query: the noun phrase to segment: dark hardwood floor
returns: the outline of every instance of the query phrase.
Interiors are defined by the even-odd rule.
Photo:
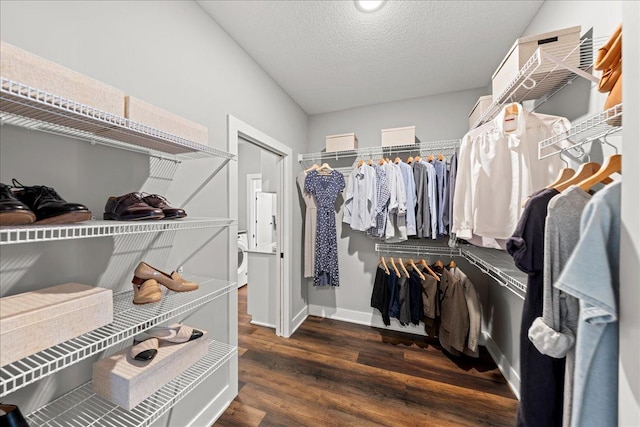
[[[239,289],[239,395],[217,422],[217,426],[513,426],[518,402],[485,349],[481,346],[481,357],[477,359],[449,357],[433,339],[310,316],[290,339],[278,338],[272,329],[251,325],[246,310],[246,287]]]

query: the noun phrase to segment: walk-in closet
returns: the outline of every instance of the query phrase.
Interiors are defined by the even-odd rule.
[[[640,192],[640,3],[635,1],[474,1],[78,0],[0,2],[0,427],[167,426],[481,426],[561,427],[640,426],[640,315]]]

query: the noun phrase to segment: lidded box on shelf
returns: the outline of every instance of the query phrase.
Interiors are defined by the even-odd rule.
[[[493,101],[493,95],[487,95],[485,96],[481,96],[478,100],[469,114],[469,127],[472,128],[475,124],[478,121],[491,105]]]
[[[492,92],[494,101],[502,94],[516,77],[521,69],[529,60],[538,48],[570,65],[577,67],[580,65],[580,26],[576,26],[546,33],[518,38],[492,76]],[[540,83],[540,90],[547,91],[553,88],[569,75],[571,71],[541,57],[541,64],[530,77],[538,84]],[[536,90],[532,90],[522,100],[536,99],[544,94]],[[532,86],[533,82],[527,81],[523,83],[528,87]],[[539,81],[544,77],[544,82]]]
[[[408,127],[403,127],[384,129],[381,130],[381,143],[382,147],[394,146],[401,145],[411,145],[419,142],[416,137],[415,126],[406,126]]]
[[[124,92],[99,81],[72,70],[5,42],[0,40],[0,76],[13,81],[51,94],[72,101],[121,117],[124,115]],[[59,106],[68,107],[68,103],[56,98],[51,98],[48,100]],[[40,95],[40,99],[44,99],[44,94]]]
[[[177,115],[134,97],[130,96],[125,96],[125,117],[133,121],[184,139],[205,145],[208,144],[208,128],[204,126]]]
[[[135,361],[129,354],[129,347],[93,364],[93,390],[100,396],[130,411],[139,404],[201,359],[206,356],[208,349],[207,333],[203,331],[203,337],[184,343],[169,343],[161,340],[156,356],[149,362]]]
[[[356,150],[358,147],[358,140],[355,133],[349,133],[345,134],[333,135],[326,136],[326,152],[333,152],[351,150]]]
[[[57,345],[108,324],[113,321],[113,305],[112,290],[76,283],[67,283],[60,285],[0,298],[0,367],[9,364],[48,348]]]

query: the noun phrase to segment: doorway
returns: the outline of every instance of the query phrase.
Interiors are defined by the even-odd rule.
[[[247,261],[247,309],[253,317],[253,323],[274,328],[277,336],[290,337],[291,325],[291,296],[290,289],[291,277],[290,250],[292,242],[291,229],[291,192],[285,190],[291,188],[292,164],[292,149],[234,117],[228,115],[228,147],[238,155],[237,174],[230,174],[230,179],[235,181],[231,187],[238,195],[229,199],[237,199],[238,237],[247,242],[246,257]],[[241,277],[238,277],[238,285],[243,286]]]

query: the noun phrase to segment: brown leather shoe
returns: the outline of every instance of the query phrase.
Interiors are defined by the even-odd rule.
[[[137,220],[154,220],[163,219],[164,215],[161,209],[152,207],[143,201],[140,193],[135,192],[117,197],[113,196],[109,198],[106,204],[103,219],[108,220],[130,221]]]
[[[153,194],[149,195],[143,193],[143,197],[144,196],[142,200],[150,206],[161,209],[164,215],[164,219],[176,219],[183,218],[187,216],[186,212],[180,208],[176,208],[169,206],[168,201],[164,197],[157,194]]]

